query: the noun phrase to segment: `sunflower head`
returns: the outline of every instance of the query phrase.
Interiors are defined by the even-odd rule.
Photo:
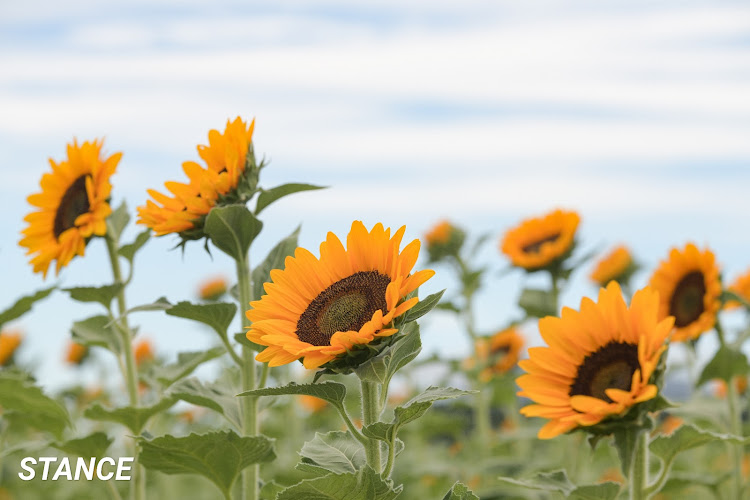
[[[136,344],[133,348],[135,361],[138,366],[148,363],[152,362],[155,358],[153,345],[150,340],[144,339]]]
[[[227,280],[222,276],[218,276],[206,280],[199,284],[198,294],[201,299],[207,301],[215,301],[222,297],[227,292]]]
[[[683,250],[671,249],[668,260],[662,261],[652,276],[649,285],[660,293],[659,313],[660,318],[675,317],[674,330],[671,341],[683,341],[697,338],[703,333],[713,328],[720,305],[721,286],[719,269],[716,263],[714,254],[708,249],[702,251],[690,242]]]
[[[514,326],[490,336],[479,339],[476,344],[476,353],[481,369],[479,374],[480,380],[486,382],[492,379],[493,376],[502,374],[511,370],[517,363],[522,349],[524,345],[524,339]]]
[[[166,194],[153,190],[147,190],[153,200],[148,200],[145,205],[138,207],[139,223],[152,228],[157,236],[175,233],[181,237],[181,244],[204,237],[203,226],[207,215],[214,206],[228,204],[245,204],[257,191],[259,172],[263,165],[257,165],[253,149],[252,138],[254,127],[254,120],[248,125],[238,117],[233,121],[228,121],[223,134],[216,130],[210,130],[208,136],[209,145],[198,145],[198,153],[205,165],[191,161],[183,162],[183,170],[188,178],[188,183],[166,181],[165,186],[170,194]]]
[[[413,292],[435,273],[429,269],[411,273],[418,257],[420,241],[415,239],[400,251],[400,244],[406,227],[402,227],[391,236],[391,230],[378,223],[369,232],[360,221],[354,221],[348,235],[346,249],[335,234],[329,232],[326,241],[320,244],[320,258],[302,248],[297,248],[293,257],[287,257],[284,270],[272,270],[270,276],[272,281],[264,286],[266,294],[259,300],[250,303],[251,308],[246,314],[252,325],[247,333],[248,340],[267,347],[255,358],[276,367],[300,359],[307,369],[322,368],[346,373],[379,352],[398,330],[395,321],[420,301]]]
[[[10,363],[14,354],[22,342],[22,333],[15,331],[8,331],[4,332],[0,332],[0,367]]]
[[[595,283],[601,287],[605,287],[609,282],[613,280],[623,285],[627,285],[633,273],[637,270],[637,266],[632,257],[628,249],[623,245],[619,245],[610,252],[601,258],[596,264],[590,275],[590,279]]]
[[[446,220],[442,220],[430,229],[425,235],[425,239],[430,262],[436,262],[451,256],[458,256],[465,239],[465,233],[463,230]]]
[[[122,155],[117,153],[107,157],[102,156],[102,139],[80,144],[75,140],[67,146],[67,158],[59,163],[49,159],[52,171],[43,175],[41,182],[41,192],[30,195],[26,200],[36,208],[23,219],[29,224],[22,232],[23,237],[18,244],[27,249],[27,255],[33,255],[30,261],[35,272],[41,272],[45,278],[51,261],[56,261],[56,274],[77,255],[83,256],[87,242],[92,236],[103,236],[106,232],[106,219],[112,211],[109,202],[111,190],[110,177],[114,173]]]
[[[658,391],[666,346],[665,342],[673,326],[674,318],[658,319],[659,293],[648,287],[636,292],[629,307],[625,303],[619,285],[612,281],[605,290],[601,288],[597,303],[585,297],[581,302],[580,311],[564,308],[561,317],[545,317],[539,321],[540,332],[548,347],[529,348],[529,358],[518,363],[527,373],[516,380],[522,390],[517,394],[531,399],[534,403],[521,409],[521,413],[529,417],[540,417],[550,419],[539,431],[539,438],[548,439],[580,427],[594,433],[607,433],[612,431],[605,420],[618,420],[639,421],[649,408],[648,401],[654,399]]]
[[[750,302],[750,269],[743,274],[737,277],[728,288],[728,290],[734,293],[747,302]],[[728,310],[731,309],[735,309],[741,307],[740,301],[730,300],[724,304],[724,308]]]
[[[85,345],[74,342],[70,342],[67,350],[65,359],[67,363],[75,365],[81,365],[85,360],[88,356],[89,352],[89,348]]]
[[[506,232],[501,242],[501,251],[508,256],[513,265],[531,272],[543,269],[553,268],[558,265],[571,254],[575,246],[575,237],[580,218],[576,212],[570,211],[557,210],[544,216],[525,220],[518,226]]]

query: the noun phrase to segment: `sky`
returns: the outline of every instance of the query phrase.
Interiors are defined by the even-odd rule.
[[[476,261],[490,270],[477,306],[479,327],[490,333],[519,313],[514,305],[521,286],[540,279],[500,273],[508,265],[497,249],[500,236],[523,219],[560,207],[579,211],[581,252],[627,243],[646,268],[635,279],[640,286],[671,247],[691,241],[714,250],[728,280],[750,267],[747,191],[750,179],[750,5],[736,1],[527,1],[276,1],[272,2],[135,0],[50,2],[0,0],[0,185],[4,217],[0,218],[1,309],[22,295],[54,283],[69,286],[106,284],[110,279],[103,241],[91,241],[84,259],[77,259],[56,278],[34,275],[18,242],[29,207],[25,197],[37,191],[50,157],[61,161],[67,142],[105,137],[106,152],[124,152],[113,182],[113,203],[125,200],[132,211],[146,200],[146,188],[161,189],[166,180],[181,180],[183,161],[197,160],[196,145],[206,143],[208,129],[222,129],[228,118],[256,119],[254,148],[271,163],[260,180],[265,188],[292,181],[330,186],[284,199],[263,212],[264,230],[251,251],[255,263],[280,239],[302,223],[300,245],[315,251],[329,230],[343,238],[354,220],[407,228],[407,240],[421,237],[438,219],[447,218],[466,228],[471,236],[491,235]],[[195,299],[196,283],[214,274],[233,275],[232,261],[217,251],[211,258],[196,244],[181,255],[171,237],[153,239],[139,255],[127,302],[135,306],[165,295],[172,301]],[[61,362],[71,322],[99,313],[95,308],[74,303],[58,292],[13,325],[27,334],[18,360],[32,368],[42,383],[54,388],[79,376]],[[209,346],[215,339],[188,321],[145,312],[135,320],[164,357]],[[468,354],[469,344],[450,315],[436,312],[425,319],[422,332],[425,351],[452,356]],[[595,295],[585,266],[573,279],[562,303],[576,308],[582,295]],[[425,293],[456,288],[448,269],[437,267],[438,275],[423,288]],[[131,224],[124,239],[131,239],[138,230]],[[533,324],[527,328],[532,343],[537,341]]]

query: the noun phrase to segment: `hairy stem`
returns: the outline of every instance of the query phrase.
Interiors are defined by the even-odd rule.
[[[380,413],[379,400],[379,385],[375,382],[365,380],[361,380],[363,426],[371,425],[379,420]],[[368,465],[379,474],[382,470],[380,441],[372,438],[367,438],[366,453]]]
[[[629,482],[629,495],[630,500],[647,500],[649,496],[648,492],[649,452],[648,448],[649,440],[648,432],[640,431],[636,439],[636,445],[633,451],[634,455],[632,461]]]

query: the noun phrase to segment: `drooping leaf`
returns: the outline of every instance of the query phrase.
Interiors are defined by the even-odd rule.
[[[354,473],[366,463],[366,452],[362,444],[355,440],[350,433],[341,431],[332,431],[324,434],[316,433],[314,439],[305,443],[300,452],[303,464],[310,465],[319,468],[327,473]]]
[[[49,432],[59,439],[63,431],[70,423],[68,412],[62,405],[45,395],[42,390],[31,381],[0,371],[0,406],[4,412],[15,413],[22,416],[25,424],[40,430]]]
[[[576,487],[571,493],[568,500],[614,500],[618,497],[621,487],[618,483],[612,482],[605,482],[594,485],[585,485]]]
[[[139,435],[151,417],[173,406],[177,400],[173,397],[166,397],[154,405],[146,407],[122,407],[109,410],[97,404],[85,410],[84,416],[92,420],[105,421],[113,421],[124,425],[132,431],[135,435]]]
[[[56,287],[53,286],[48,288],[40,290],[30,295],[22,297],[16,301],[13,305],[0,313],[0,328],[6,323],[18,318],[27,312],[30,311],[34,303],[47,297]]]
[[[394,488],[390,481],[385,481],[368,466],[365,466],[356,473],[332,474],[316,478],[304,480],[286,489],[279,493],[276,500],[393,500],[401,493],[401,487]]]
[[[705,367],[702,372],[696,385],[699,386],[713,379],[721,379],[728,383],[736,376],[744,376],[750,373],[750,367],[746,355],[738,349],[733,349],[725,345],[720,347],[714,356]]]
[[[106,348],[116,354],[122,353],[122,345],[120,337],[117,333],[116,328],[107,316],[98,315],[78,322],[74,322],[71,328],[72,338],[75,342],[88,346],[97,346]]]
[[[253,269],[252,274],[253,297],[257,300],[264,294],[264,283],[271,281],[270,272],[275,269],[283,269],[286,257],[293,255],[297,245],[300,228],[299,226],[291,234],[280,241],[269,253],[263,262]]]
[[[261,190],[256,203],[255,214],[258,215],[265,208],[282,197],[295,193],[305,191],[323,189],[323,186],[317,186],[309,184],[297,183],[288,183],[266,190]]]
[[[539,473],[533,477],[528,479],[518,479],[506,477],[499,477],[498,480],[505,483],[531,489],[552,492],[557,492],[561,493],[567,497],[576,487],[568,478],[565,470],[554,471]]]
[[[421,300],[411,309],[405,313],[405,321],[408,322],[417,320],[429,312],[438,305],[439,302],[445,292],[445,288],[442,291],[429,295],[425,299]]]
[[[135,312],[156,311],[162,311],[170,309],[173,305],[165,298],[167,297],[162,296],[155,300],[154,302],[133,307],[127,310],[125,314],[128,315]]]
[[[138,234],[132,243],[127,244],[120,247],[118,251],[119,255],[125,258],[132,263],[135,255],[138,250],[140,250],[150,238],[151,234],[151,229],[146,229]]]
[[[276,500],[277,494],[281,492],[285,487],[279,484],[274,481],[270,481],[263,484],[263,485],[259,492],[260,500]]]
[[[107,219],[108,232],[112,237],[114,241],[119,241],[122,233],[130,220],[130,216],[128,212],[127,206],[124,200],[110,215]]]
[[[421,350],[421,343],[419,327],[418,323],[408,323],[402,330],[402,337],[386,348],[382,352],[359,365],[354,371],[360,379],[372,381],[388,387],[391,379],[396,372],[417,357]]]
[[[554,296],[551,291],[536,289],[524,289],[519,299],[519,305],[526,313],[530,317],[541,318],[547,316],[553,316],[557,314]]]
[[[308,395],[320,398],[336,406],[342,406],[346,395],[346,386],[340,383],[329,381],[313,384],[297,384],[293,382],[283,387],[267,388],[248,391],[238,394],[238,396],[266,396],[289,395]]]
[[[194,433],[184,437],[176,437],[168,435],[149,440],[139,439],[141,451],[139,460],[144,467],[167,474],[199,474],[210,480],[228,497],[234,483],[241,471],[250,465],[272,461],[276,458],[272,441],[263,436],[241,437],[232,431],[220,431],[200,435]]]
[[[203,323],[209,326],[222,338],[227,338],[227,330],[233,319],[236,313],[237,308],[236,304],[228,303],[193,304],[186,301],[182,301],[165,311],[169,315],[189,319]]]
[[[235,426],[238,430],[242,428],[242,423],[239,400],[234,396],[235,390],[216,383],[205,383],[196,378],[190,378],[179,381],[172,386],[169,392],[171,396],[195,405],[211,409],[224,416],[231,424]]]
[[[613,431],[614,442],[620,461],[621,471],[626,478],[630,475],[630,469],[634,450],[637,445],[639,433],[644,431],[631,426],[623,426]]]
[[[245,259],[251,244],[262,228],[262,222],[255,217],[244,205],[228,205],[212,208],[205,220],[204,230],[216,247],[236,260]]]
[[[700,429],[690,424],[682,424],[675,432],[668,436],[662,435],[658,437],[651,442],[649,447],[652,453],[661,459],[665,464],[669,464],[678,453],[715,441],[721,441],[736,444],[746,444],[750,443],[750,437],[744,438],[727,434],[716,433]]]
[[[164,387],[168,387],[178,380],[187,376],[203,363],[219,357],[227,351],[222,347],[216,347],[203,351],[178,353],[178,358],[176,362],[168,365],[155,367],[155,371],[154,376]]]
[[[123,288],[123,283],[115,283],[115,284],[98,287],[83,287],[65,288],[61,290],[69,293],[72,299],[81,302],[97,302],[101,304],[106,308],[109,309],[112,301],[121,291]]]
[[[449,492],[443,497],[443,500],[480,500],[467,486],[460,482],[456,482],[451,488]]]
[[[106,451],[114,440],[113,438],[109,438],[105,432],[96,432],[83,438],[73,439],[63,442],[53,443],[52,446],[68,454],[76,455],[84,458],[97,457],[104,457]]]

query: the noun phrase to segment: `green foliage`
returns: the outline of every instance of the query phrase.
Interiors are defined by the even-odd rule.
[[[108,236],[112,238],[115,241],[119,241],[122,233],[129,221],[130,217],[127,206],[124,200],[110,215],[107,219],[107,228]]]
[[[417,320],[429,312],[438,305],[439,302],[445,292],[445,288],[441,291],[430,295],[424,299],[419,301],[415,306],[405,313],[405,321],[408,322]]]
[[[554,295],[551,291],[546,290],[523,288],[518,304],[526,313],[530,317],[541,318],[547,316],[553,316],[557,314],[555,305],[556,303]]]
[[[101,304],[109,311],[112,300],[121,292],[124,287],[123,283],[115,283],[115,284],[98,287],[83,287],[65,288],[61,290],[69,293],[72,299],[81,302],[97,302]]]
[[[269,189],[270,190],[261,189],[260,193],[256,202],[255,215],[258,215],[265,208],[274,202],[283,197],[294,193],[312,190],[324,189],[324,187],[309,184],[297,183],[288,183]]]
[[[615,447],[619,456],[621,469],[624,476],[629,477],[634,451],[638,441],[640,433],[645,431],[634,427],[628,426],[623,426],[613,432]]]
[[[164,311],[169,309],[174,306],[164,297],[160,297],[154,301],[154,302],[137,306],[131,308],[126,311],[125,315],[128,315],[134,312],[157,311]]]
[[[313,384],[297,384],[293,382],[285,386],[281,387],[258,389],[240,393],[238,396],[266,396],[289,395],[307,395],[317,397],[331,403],[332,405],[342,407],[346,394],[346,386],[340,383],[329,381]]]
[[[99,315],[78,322],[74,322],[71,328],[72,337],[75,342],[88,346],[97,346],[106,348],[116,354],[122,353],[122,345],[120,337],[117,333],[116,328],[112,324],[109,317],[105,316]]]
[[[108,437],[104,432],[96,432],[83,438],[74,439],[63,442],[53,443],[52,446],[68,454],[73,454],[84,458],[97,457],[101,457],[105,456],[106,451],[114,440]]]
[[[443,500],[480,500],[467,486],[460,482],[456,482],[451,488],[449,492],[443,497]]]
[[[355,473],[366,464],[366,453],[362,444],[355,440],[349,432],[335,431],[322,434],[316,432],[314,439],[305,443],[300,452],[303,461],[296,468],[319,475],[326,475],[331,472],[339,474],[348,473]]]
[[[268,462],[275,459],[272,441],[263,436],[241,437],[232,431],[221,431],[201,435],[193,433],[185,437],[176,437],[168,435],[150,440],[140,439],[139,443],[141,451],[140,462],[145,468],[168,474],[199,474],[210,480],[221,490],[225,497],[229,498],[232,486],[242,470],[253,464]]]
[[[6,323],[7,323],[18,318],[27,312],[30,311],[34,303],[47,297],[56,287],[54,286],[40,290],[30,295],[22,297],[16,301],[13,305],[0,313],[0,328]]]
[[[148,241],[151,235],[151,229],[146,229],[138,234],[132,243],[121,246],[118,252],[119,255],[125,258],[132,264],[134,258],[137,251],[141,249]]]
[[[177,381],[187,376],[203,363],[216,358],[226,353],[224,347],[215,347],[205,351],[178,353],[178,358],[176,363],[163,366],[158,366],[154,367],[154,376],[165,388],[168,387]]]
[[[260,500],[276,500],[277,494],[283,491],[284,487],[273,481],[270,481],[265,483],[262,487],[259,492],[259,496]]]
[[[173,397],[166,397],[154,405],[146,407],[124,407],[108,410],[97,404],[85,410],[84,416],[92,420],[105,421],[112,421],[122,424],[132,431],[135,435],[139,435],[147,423],[149,419],[174,405],[177,399]]]
[[[722,345],[703,370],[696,385],[699,386],[713,379],[721,379],[728,383],[736,376],[744,376],[750,373],[750,367],[746,355],[740,351],[724,345]]]
[[[65,428],[71,424],[67,410],[57,402],[44,394],[32,381],[14,374],[0,371],[0,406],[6,414],[14,413],[23,417],[23,421],[28,425],[40,430],[49,432],[59,439]]]
[[[658,457],[666,464],[671,463],[678,454],[684,451],[716,441],[720,441],[738,444],[746,444],[750,443],[750,437],[746,438],[724,434],[716,433],[700,429],[690,424],[683,424],[672,434],[668,436],[659,436],[651,442],[649,447],[651,452]]]
[[[223,339],[227,339],[227,331],[237,311],[237,305],[229,303],[192,304],[186,301],[182,301],[165,311],[169,315],[189,319],[203,323],[209,326]]]
[[[291,234],[280,241],[277,244],[268,254],[262,263],[252,270],[252,275],[253,297],[259,300],[264,293],[264,283],[271,281],[270,272],[275,269],[283,269],[286,257],[293,255],[298,243],[298,239],[300,228],[299,226]],[[247,307],[247,303],[241,306]]]
[[[421,342],[418,324],[413,322],[405,325],[402,329],[402,335],[380,353],[364,362],[356,368],[355,372],[360,379],[375,382],[387,387],[394,374],[404,366],[416,358],[421,351]]]
[[[236,205],[219,206],[212,209],[206,218],[204,230],[214,245],[222,251],[236,260],[245,260],[251,244],[262,228],[262,223],[243,205]]]
[[[344,473],[340,474],[332,473],[321,477],[305,480],[284,490],[277,495],[277,500],[393,500],[401,493],[401,487],[394,488],[390,481],[384,481],[370,466],[365,466],[355,473]]]
[[[538,473],[534,477],[527,479],[517,479],[505,477],[497,478],[504,483],[519,486],[529,489],[550,492],[555,492],[560,493],[567,498],[579,500],[613,500],[617,497],[620,488],[618,484],[609,482],[593,485],[576,486],[569,479],[565,470],[559,470],[550,472]]]
[[[262,346],[253,342],[248,339],[245,333],[238,333],[233,335],[236,342],[255,351],[259,352],[263,350],[266,346]]]
[[[234,426],[239,430],[242,428],[242,421],[240,411],[239,401],[234,395],[235,391],[228,392],[226,385],[215,383],[211,384],[202,382],[196,378],[190,378],[178,382],[171,387],[169,394],[174,397],[192,404],[210,409],[222,415]]]

